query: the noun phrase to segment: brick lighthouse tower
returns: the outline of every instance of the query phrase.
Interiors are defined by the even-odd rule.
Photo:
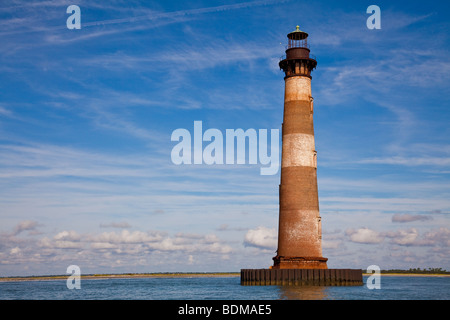
[[[300,30],[298,25],[296,30],[288,34],[288,44],[285,58],[278,64],[285,74],[284,116],[282,128],[282,153],[281,180],[279,192],[279,224],[277,256],[273,258],[274,262],[273,269],[327,269],[326,258],[322,258],[321,233],[321,219],[319,213],[317,178],[317,163],[315,147],[313,120],[313,98],[311,94],[311,71],[316,67],[317,62],[310,54],[309,46],[307,42],[308,34]]]
[[[285,57],[279,63],[280,68],[284,71],[285,75],[284,115],[282,129],[282,146],[281,179],[279,189],[279,225],[277,254],[273,259],[273,266],[268,269],[241,269],[241,285],[248,285],[359,285],[363,284],[362,269],[328,269],[327,264],[327,258],[322,257],[321,233],[321,219],[319,213],[317,178],[317,161],[315,147],[313,120],[313,99],[311,93],[311,71],[318,65],[314,57],[310,55],[310,50],[307,42],[308,34],[300,30],[297,25],[296,30],[288,34],[288,44]]]

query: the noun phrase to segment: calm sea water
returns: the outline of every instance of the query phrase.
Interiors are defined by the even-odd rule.
[[[0,282],[0,300],[99,300],[110,300],[114,299],[127,300],[206,300],[210,299],[219,300],[448,300],[450,296],[450,277],[421,277],[387,276],[381,278],[381,289],[368,289],[367,285],[350,287],[278,286],[241,286],[239,277],[185,278],[157,278],[81,280],[81,289],[68,290],[65,280]],[[363,277],[366,284],[367,277]]]

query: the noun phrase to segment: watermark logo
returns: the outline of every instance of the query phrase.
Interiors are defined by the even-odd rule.
[[[370,274],[371,274],[368,278],[366,284],[367,288],[372,290],[373,289],[379,289],[381,288],[381,284],[380,267],[376,265],[372,265],[367,268],[367,273]]]
[[[74,289],[81,289],[81,271],[79,266],[75,265],[71,265],[67,268],[66,272],[71,274],[68,278],[66,282],[66,284],[67,288],[71,290]]]
[[[374,29],[381,29],[381,11],[379,6],[375,5],[371,5],[367,8],[366,13],[371,14],[368,18],[366,22],[367,28],[371,30]]]
[[[219,129],[211,128],[203,132],[203,125],[202,121],[194,121],[193,138],[189,130],[180,128],[173,131],[171,137],[171,141],[177,141],[171,152],[171,162],[177,165],[186,164],[205,164],[209,165],[216,164],[247,164],[248,157],[248,164],[260,164],[264,166],[260,168],[260,175],[275,175],[279,169],[279,129],[270,129],[270,156],[269,152],[268,129],[248,129],[245,131],[242,129],[226,129],[225,133],[225,137]],[[203,142],[209,142],[207,145],[203,146]],[[248,140],[248,153],[246,148]]]
[[[71,6],[67,7],[66,13],[71,14],[73,14],[67,18],[66,25],[69,30],[74,29],[81,29],[81,11],[79,6],[75,5],[69,5]]]

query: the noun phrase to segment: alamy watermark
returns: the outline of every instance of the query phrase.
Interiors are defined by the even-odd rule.
[[[270,129],[270,143],[267,129],[248,129],[245,131],[242,129],[226,129],[224,134],[219,129],[211,128],[203,132],[203,125],[202,121],[194,121],[193,134],[188,130],[183,128],[176,129],[172,132],[171,141],[177,141],[171,152],[171,162],[177,165],[205,164],[210,165],[215,164],[219,165],[228,164],[246,164],[255,165],[259,163],[264,166],[260,168],[260,175],[274,175],[278,172],[280,163],[279,144],[279,129]],[[248,144],[248,153],[246,147]]]
[[[66,285],[68,289],[72,290],[73,289],[81,289],[81,271],[79,266],[75,265],[71,265],[67,268],[66,272],[71,274],[66,281]]]
[[[367,8],[366,13],[372,15],[367,18],[366,25],[368,29],[381,29],[381,10],[379,6],[375,5],[371,5]]]
[[[366,269],[367,273],[372,275],[367,278],[366,285],[368,289],[381,289],[381,271],[379,266],[375,265],[371,265]]]
[[[66,13],[71,14],[67,19],[66,21],[66,25],[69,30],[74,29],[81,29],[81,10],[79,6],[75,5],[71,5],[67,7]]]
[[[66,25],[69,30],[75,29],[81,29],[81,8],[77,5],[71,5],[66,8],[66,13],[71,14],[66,21]],[[366,13],[372,15],[366,20],[366,25],[368,29],[381,29],[381,11],[379,6],[375,5],[371,5],[367,8]]]

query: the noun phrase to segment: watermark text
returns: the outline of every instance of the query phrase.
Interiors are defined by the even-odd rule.
[[[366,284],[367,288],[370,289],[380,289],[381,287],[381,275],[380,277],[381,270],[380,272],[380,267],[376,265],[372,265],[367,268],[367,273],[371,274],[368,278]]]
[[[71,274],[68,278],[66,282],[66,284],[67,288],[71,290],[74,289],[81,289],[81,271],[79,266],[75,265],[71,265],[67,268],[66,272]]]
[[[371,5],[367,8],[366,13],[372,15],[367,18],[366,24],[367,28],[371,30],[374,29],[381,29],[381,11],[379,6],[375,5]]]
[[[66,13],[71,14],[67,19],[66,21],[66,25],[69,30],[74,29],[81,29],[81,10],[79,6],[75,5],[71,5],[67,7]]]
[[[269,145],[268,129],[248,129],[245,131],[242,129],[225,129],[225,137],[220,129],[210,128],[203,132],[202,121],[194,121],[193,136],[188,129],[179,128],[173,131],[171,137],[171,141],[177,141],[171,152],[171,162],[177,165],[184,164],[248,164],[255,165],[259,163],[264,166],[260,168],[260,175],[275,175],[279,169],[279,129],[270,129],[270,143]],[[204,147],[203,142],[209,142]],[[246,147],[248,144],[248,151]]]

